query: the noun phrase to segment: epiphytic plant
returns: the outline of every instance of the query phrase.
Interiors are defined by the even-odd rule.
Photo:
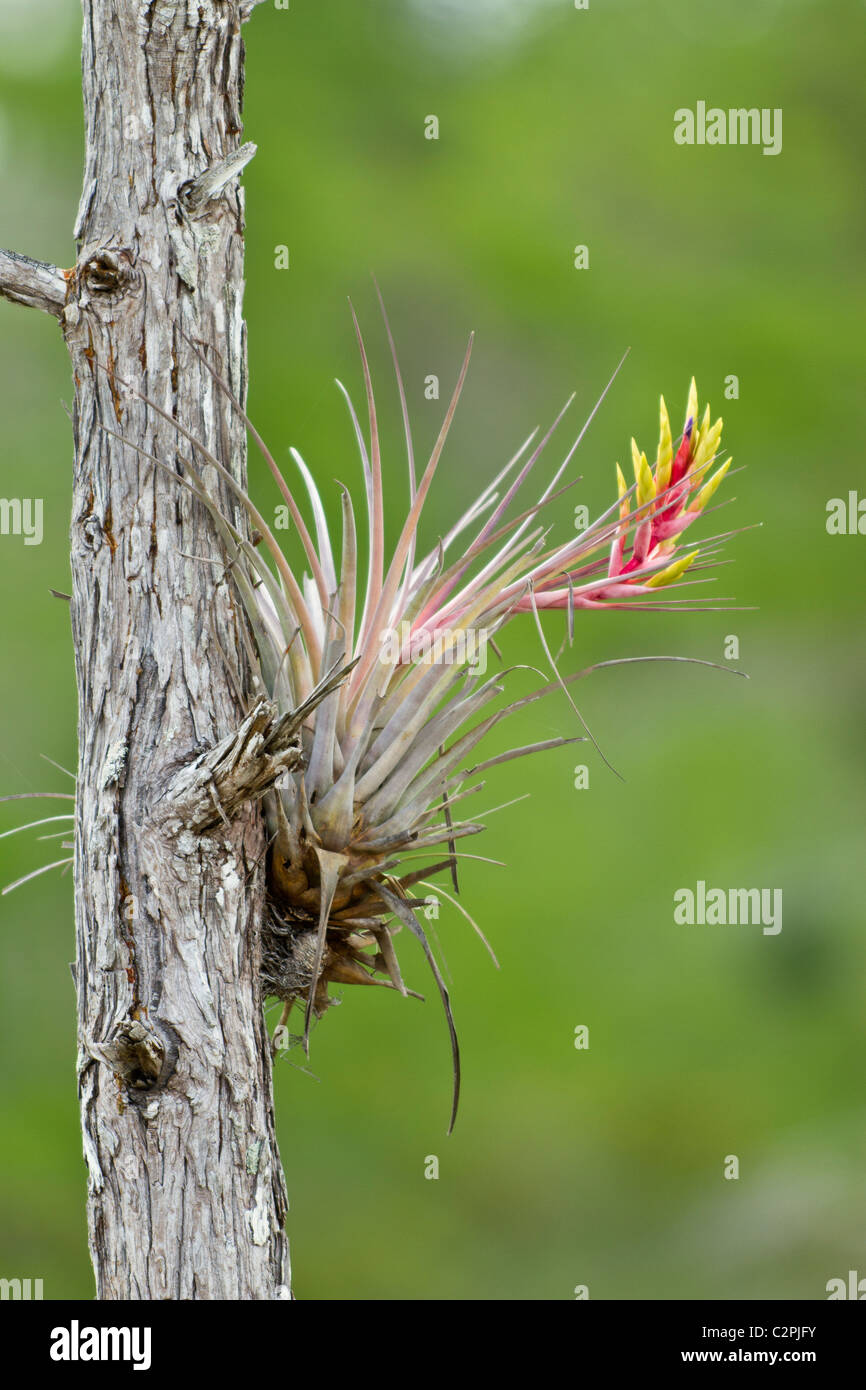
[[[281,1033],[296,1002],[304,1009],[303,1042],[308,1051],[311,1022],[328,1008],[328,984],[383,985],[408,995],[392,940],[403,925],[421,944],[445,1007],[454,1062],[453,1125],[459,1093],[459,1052],[448,992],[418,915],[425,903],[413,890],[448,872],[457,891],[458,842],[484,829],[477,819],[464,819],[462,804],[482,790],[485,769],[533,753],[592,737],[568,690],[587,670],[561,676],[539,616],[551,607],[565,611],[570,642],[577,610],[609,607],[693,611],[702,601],[681,593],[715,555],[682,544],[731,466],[730,457],[717,467],[723,422],[699,413],[695,382],[691,381],[682,434],[674,441],[663,398],[654,465],[632,440],[633,484],[617,465],[618,500],[596,520],[560,544],[553,540],[548,508],[571,484],[559,485],[611,382],[536,501],[521,508],[518,500],[571,401],[540,440],[536,430],[441,540],[424,552],[419,545],[423,512],[466,378],[472,338],[432,454],[418,477],[404,384],[384,308],[405,433],[409,505],[403,526],[387,558],[380,434],[367,354],[354,312],[368,410],[368,438],[342,384],[364,476],[366,573],[362,574],[359,529],[351,491],[341,483],[342,535],[338,554],[314,476],[297,451],[291,450],[312,510],[312,533],[284,475],[221,376],[201,359],[244,420],[268,465],[296,531],[303,571],[290,561],[261,512],[221,461],[178,425],[191,448],[152,462],[194,493],[213,520],[250,625],[255,695],[277,707],[284,736],[299,736],[298,758],[262,793],[269,834],[266,916],[262,926],[262,993],[284,1000]],[[546,739],[473,761],[476,747],[503,719],[557,690],[563,691],[582,727],[581,735]],[[486,649],[516,615],[532,616],[550,673],[539,688],[504,703],[504,682],[516,665],[486,678]],[[227,485],[248,517],[253,537],[216,502],[208,471]]]

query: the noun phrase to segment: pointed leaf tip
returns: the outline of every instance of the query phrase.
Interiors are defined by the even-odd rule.
[[[674,582],[681,577],[694,561],[699,553],[698,548],[687,555],[679,558],[663,570],[655,574],[646,581],[646,586],[652,588],[665,586]]]

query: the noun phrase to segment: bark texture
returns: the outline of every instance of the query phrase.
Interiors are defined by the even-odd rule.
[[[64,308],[66,293],[66,279],[64,273],[54,266],[5,250],[0,250],[0,296],[25,307],[38,308],[59,318]]]
[[[242,402],[246,393],[245,331],[242,316],[243,202],[236,175],[255,149],[240,146],[243,69],[242,20],[253,7],[229,0],[84,0],[83,85],[86,128],[86,178],[75,231],[79,250],[60,315],[75,379],[71,605],[79,696],[79,756],[75,863],[79,1090],[89,1185],[89,1231],[99,1299],[269,1299],[290,1297],[284,1185],[273,1128],[269,1053],[260,1004],[259,966],[265,843],[259,813],[238,791],[240,777],[257,797],[296,750],[267,744],[269,711],[244,704],[239,613],[211,526],[193,497],[148,455],[173,465],[192,445],[134,393],[145,395],[203,443],[245,483],[245,432],[188,343],[188,336],[223,373]],[[30,276],[32,291],[51,311],[58,283],[49,266]],[[198,459],[211,487],[234,510],[216,475]]]

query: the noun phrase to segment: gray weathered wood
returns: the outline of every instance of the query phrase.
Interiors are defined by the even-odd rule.
[[[245,432],[186,340],[186,334],[223,373],[242,402],[246,393],[245,331],[242,316],[243,202],[236,175],[254,150],[241,149],[242,21],[254,6],[234,0],[83,0],[86,168],[77,224],[78,258],[68,275],[15,256],[0,257],[0,293],[59,315],[71,356],[75,386],[71,607],[79,697],[79,756],[75,861],[79,1084],[88,1187],[90,1244],[100,1299],[272,1299],[290,1296],[284,1185],[274,1133],[269,1052],[258,991],[265,841],[260,816],[244,792],[256,797],[297,751],[274,740],[266,706],[248,715],[237,685],[246,683],[239,626],[243,622],[211,528],[197,502],[146,455],[171,463],[190,446],[124,383],[156,402],[245,481]],[[235,506],[214,472],[199,461],[230,515]]]
[[[23,306],[37,308],[60,318],[65,302],[66,290],[66,279],[63,271],[56,267],[7,250],[0,249],[0,296]]]

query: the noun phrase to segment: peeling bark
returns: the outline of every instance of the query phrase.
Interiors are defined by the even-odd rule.
[[[89,1184],[89,1233],[99,1299],[268,1299],[290,1297],[284,1185],[274,1133],[270,1065],[259,990],[265,839],[256,799],[298,752],[262,704],[248,715],[239,688],[247,685],[238,611],[213,532],[194,498],[145,456],[175,464],[180,436],[133,392],[137,391],[195,435],[245,484],[245,432],[186,338],[220,370],[241,402],[246,396],[245,330],[242,318],[243,201],[236,177],[255,147],[240,145],[243,72],[242,22],[255,6],[235,0],[82,0],[86,170],[76,228],[78,260],[70,273],[7,253],[0,254],[0,295],[59,316],[71,356],[75,384],[71,607],[79,697],[79,756],[75,861],[79,1088]],[[229,516],[236,507],[212,468],[203,471]]]

